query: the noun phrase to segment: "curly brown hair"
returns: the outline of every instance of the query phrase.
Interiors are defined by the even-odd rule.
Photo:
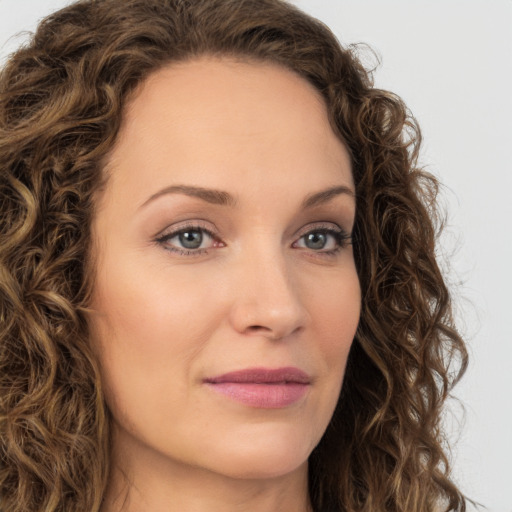
[[[309,464],[309,490],[314,509],[353,512],[465,511],[465,498],[452,482],[440,422],[443,403],[467,366],[466,346],[453,326],[450,296],[436,261],[435,250],[439,224],[435,199],[438,183],[417,165],[420,130],[403,103],[396,95],[373,87],[371,75],[359,61],[356,47],[343,48],[326,26],[281,0],[82,0],[44,19],[30,43],[10,57],[0,76],[0,454],[0,510],[7,512],[99,511],[109,471],[109,414],[104,402],[98,367],[90,347],[86,318],[92,280],[88,268],[91,224],[95,195],[104,183],[103,162],[116,141],[127,98],[148,75],[170,63],[205,55],[219,55],[274,62],[294,71],[314,85],[327,103],[331,125],[351,153],[357,198],[354,250],[362,292],[362,311],[337,408],[321,442],[311,454]]]

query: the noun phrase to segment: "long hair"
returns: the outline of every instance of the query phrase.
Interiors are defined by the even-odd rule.
[[[437,237],[436,180],[416,166],[421,133],[402,101],[394,94],[374,88],[371,75],[359,61],[356,48],[343,48],[326,26],[281,0],[82,0],[44,19],[29,44],[10,57],[0,76],[0,459],[0,509],[4,512],[98,512],[109,472],[109,414],[104,402],[98,368],[90,348],[86,316],[92,281],[88,268],[91,220],[94,214],[94,197],[104,182],[103,162],[114,144],[123,118],[123,107],[139,83],[162,66],[208,54],[277,63],[297,73],[319,90],[326,103],[332,127],[351,154],[357,199],[354,244],[356,263],[362,290],[362,311],[337,408],[326,432],[309,459],[309,490],[314,509],[353,512],[400,512],[465,511],[465,499],[452,481],[440,422],[443,403],[468,364],[464,343],[452,324],[451,299],[434,256]]]

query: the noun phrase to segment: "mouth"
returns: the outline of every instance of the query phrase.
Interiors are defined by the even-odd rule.
[[[311,384],[311,379],[307,373],[295,367],[276,368],[278,369],[258,368],[252,368],[236,371],[213,377],[204,379],[204,384],[214,391],[230,399],[254,408],[275,409],[291,406],[300,400],[307,392]]]

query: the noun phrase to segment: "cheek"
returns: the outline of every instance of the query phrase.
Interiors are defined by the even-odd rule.
[[[101,366],[105,384],[107,401],[113,410],[130,412],[138,409],[143,404],[169,395],[169,386],[173,384],[177,397],[180,388],[184,387],[190,377],[190,366],[204,346],[212,330],[218,322],[220,315],[214,308],[215,303],[195,280],[180,279],[179,272],[170,281],[159,268],[139,265],[135,267],[126,262],[116,265],[105,265],[98,276],[92,306],[98,312],[91,316],[90,321],[93,340]],[[161,406],[155,402],[156,411]]]
[[[328,377],[334,389],[340,389],[348,356],[359,322],[361,307],[361,294],[359,282],[355,269],[349,268],[331,279],[325,280],[322,287],[317,287],[315,293],[310,295],[310,309],[312,316],[314,328],[317,334],[318,344]]]
[[[325,335],[320,337],[335,345],[344,345],[347,339],[352,340],[359,322],[361,307],[361,290],[355,267],[351,265],[325,277],[322,281],[314,286],[309,286],[310,292],[308,300],[308,307],[317,328],[322,330]]]
[[[190,346],[190,339],[200,340],[202,333],[210,319],[202,315],[203,322],[198,322],[199,318],[194,312],[212,311],[212,303],[200,280],[190,279],[188,275],[181,276],[178,271],[171,276],[158,266],[150,265],[131,264],[127,262],[119,265],[107,265],[97,282],[94,305],[101,314],[97,317],[124,348],[147,351],[168,349],[174,347],[179,350],[180,340],[184,339],[183,346]]]

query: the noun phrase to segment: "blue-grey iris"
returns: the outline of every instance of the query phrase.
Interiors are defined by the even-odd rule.
[[[189,231],[183,232],[179,234],[179,240],[183,247],[187,249],[196,249],[200,247],[202,243],[203,237],[202,232],[198,231],[194,231]]]
[[[323,249],[327,242],[327,234],[319,232],[315,232],[313,233],[309,233],[305,238],[305,244],[307,248],[314,249]]]

